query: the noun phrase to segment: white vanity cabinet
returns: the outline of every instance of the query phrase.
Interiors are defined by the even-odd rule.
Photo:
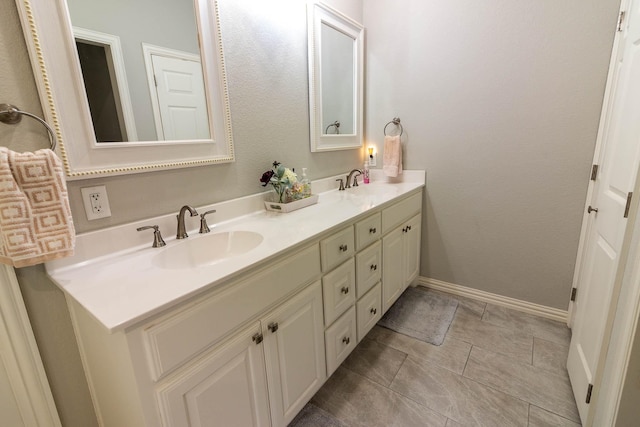
[[[336,231],[308,238],[302,247],[280,252],[275,262],[252,266],[206,291],[147,314],[136,323],[111,332],[74,298],[67,299],[86,374],[100,425],[107,427],[179,427],[213,425],[228,426],[285,427],[344,360],[419,272],[422,191],[412,190],[409,194],[369,210],[367,215],[357,214],[337,225]]]

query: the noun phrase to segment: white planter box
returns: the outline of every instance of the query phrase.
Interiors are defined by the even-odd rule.
[[[287,203],[283,203],[264,201],[266,210],[278,212],[285,213],[297,210],[317,203],[318,201],[319,195],[315,194],[310,196],[310,197]]]

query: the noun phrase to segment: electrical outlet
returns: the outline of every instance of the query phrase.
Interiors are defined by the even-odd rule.
[[[373,154],[368,157],[369,162],[369,166],[376,166],[377,162],[377,153],[374,152]]]
[[[96,186],[94,187],[89,187],[81,188],[82,197],[86,214],[88,220],[92,220],[110,217],[111,213],[107,193],[105,186]]]

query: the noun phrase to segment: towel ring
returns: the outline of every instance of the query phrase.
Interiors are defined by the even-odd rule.
[[[335,127],[336,131],[336,134],[340,134],[340,128],[339,130],[340,124],[340,122],[336,120],[335,122],[328,125],[325,130],[325,134],[329,134],[328,133],[329,128],[334,127]]]
[[[19,110],[16,106],[9,104],[2,103],[0,106],[0,122],[7,124],[16,124],[21,122],[23,115],[30,117],[41,123],[47,129],[49,137],[51,150],[55,150],[56,146],[56,138],[53,129],[41,118],[29,112]]]
[[[393,124],[400,128],[400,132],[399,136],[402,136],[403,132],[403,125],[402,127],[400,118],[396,117],[391,120],[393,121],[388,122],[385,126],[383,130],[384,135],[387,136],[386,131],[388,125]]]

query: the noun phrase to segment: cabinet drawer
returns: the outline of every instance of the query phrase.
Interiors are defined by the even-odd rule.
[[[274,266],[264,269],[253,275],[238,281],[211,296],[207,297],[169,317],[145,327],[142,333],[143,340],[153,381],[168,373],[227,334],[301,286],[310,282],[318,277],[320,273],[319,251],[317,244],[295,253]]]
[[[382,235],[381,221],[381,217],[380,213],[377,213],[355,224],[355,228],[356,250],[360,250],[378,239]]]
[[[322,281],[324,304],[324,311],[325,325],[329,325],[350,307],[354,304],[356,291],[355,278],[355,266],[353,258],[340,266],[323,277]]]
[[[353,255],[354,251],[354,234],[353,227],[350,226],[325,239],[320,242],[322,265],[322,271],[326,272],[343,262]]]
[[[379,320],[382,316],[381,297],[381,284],[379,283],[373,288],[367,294],[358,301],[356,305],[358,342],[360,342],[364,337]]]
[[[381,243],[379,241],[367,249],[360,252],[356,255],[356,279],[357,297],[360,298],[371,289],[374,285],[380,281],[382,268],[382,258]]]
[[[352,307],[329,328],[325,332],[326,349],[327,371],[327,376],[330,376],[347,357],[356,346],[357,337],[356,330],[356,316],[355,307]]]
[[[418,193],[409,197],[382,211],[382,230],[383,234],[386,233],[404,221],[410,218],[420,211],[422,206],[422,193]]]

